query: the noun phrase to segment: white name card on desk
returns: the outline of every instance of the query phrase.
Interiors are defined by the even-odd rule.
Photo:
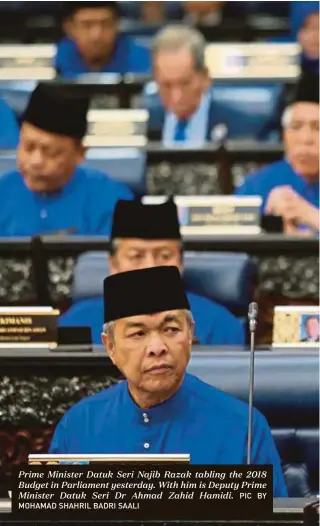
[[[147,143],[147,130],[149,115],[148,110],[105,110],[93,109],[88,112],[88,132],[84,142],[87,147],[101,147],[105,146],[110,147],[144,147]]]
[[[288,79],[297,78],[300,73],[300,48],[299,44],[293,43],[263,43],[231,44],[209,44],[206,48],[205,59],[211,78],[220,79],[225,79],[229,78],[236,79]]]
[[[295,348],[299,349],[312,348],[319,348],[320,330],[320,309],[316,306],[276,306],[274,312],[273,335],[273,346],[279,348]]]
[[[48,44],[17,45],[0,45],[0,80],[51,80],[55,77],[56,73],[52,65],[55,54],[55,46]]]
[[[57,348],[58,322],[59,310],[56,310],[51,307],[0,307],[0,348]]]
[[[46,465],[79,464],[92,464],[111,463],[115,464],[132,463],[173,463],[177,464],[186,463],[190,463],[190,454],[65,454],[29,454],[28,459],[28,465]]]
[[[249,234],[256,235],[261,232],[260,221],[260,210],[262,203],[261,197],[257,196],[250,197],[242,196],[175,196],[174,200],[177,206],[182,235],[204,235],[227,234]],[[142,201],[146,204],[160,204],[167,199],[159,196],[145,196]]]

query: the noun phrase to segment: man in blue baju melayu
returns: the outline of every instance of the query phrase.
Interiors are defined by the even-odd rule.
[[[17,152],[17,168],[0,175],[0,237],[29,236],[59,232],[72,233],[79,235],[109,235],[114,207],[118,199],[130,199],[134,196],[126,185],[113,179],[103,172],[85,165],[85,147],[83,142],[87,132],[87,114],[89,106],[89,98],[79,93],[76,88],[52,83],[40,83],[33,92],[23,116]]]
[[[282,119],[284,142],[285,158],[262,168],[253,174],[246,176],[244,182],[235,192],[239,195],[259,195],[263,198],[262,213],[282,216],[283,220],[285,233],[292,235],[318,234],[319,230],[319,75],[306,74],[299,80],[293,99],[285,111]]]
[[[111,273],[115,273],[143,268],[151,266],[172,265],[177,266],[183,273],[183,265],[182,242],[177,207],[172,198],[162,204],[144,204],[137,200],[119,200],[115,208],[112,224],[111,241],[111,255],[109,262]],[[195,338],[199,345],[244,345],[245,338],[243,325],[228,309],[210,299],[188,291],[187,296],[196,324]],[[60,317],[60,326],[91,326],[93,343],[101,344],[101,328],[103,321],[104,300],[101,292],[101,296],[87,298],[74,303],[68,311]]]
[[[110,275],[104,281],[105,307],[102,339],[110,358],[126,379],[116,385],[84,399],[69,410],[58,424],[51,444],[50,453],[57,454],[189,454],[191,464],[245,464],[248,426],[248,409],[247,404],[215,388],[186,372],[191,352],[194,327],[194,322],[179,270],[173,266],[161,266]],[[286,496],[286,488],[278,454],[266,419],[254,408],[252,451],[252,464],[272,464],[273,470],[274,497]]]

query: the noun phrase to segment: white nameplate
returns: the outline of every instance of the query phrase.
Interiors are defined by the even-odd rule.
[[[57,345],[57,335],[58,319],[60,312],[50,307],[0,307],[0,348],[55,348]]]
[[[0,45],[0,80],[51,80],[57,75],[53,66],[53,61],[55,54],[55,46],[53,45],[31,44],[33,45]]]
[[[205,59],[211,78],[220,79],[228,78],[239,79],[288,79],[297,78],[300,73],[300,48],[299,44],[293,43],[263,43],[231,44],[209,44],[206,48]]]
[[[273,346],[279,348],[297,348],[301,349],[310,348],[319,348],[319,339],[320,309],[316,306],[276,306],[274,311],[273,334]]]
[[[243,196],[175,196],[174,200],[177,206],[182,235],[203,235],[226,234],[251,234],[255,235],[261,233],[260,220],[260,211],[262,203],[262,198],[258,196],[249,197]],[[145,196],[142,201],[146,204],[158,204],[162,203],[167,199],[162,196]]]
[[[65,454],[29,454],[28,459],[28,464],[51,464],[85,464],[108,463],[122,464],[123,463],[190,463],[190,454]]]
[[[88,131],[85,140],[86,147],[100,147],[107,146],[114,147],[118,146],[137,147],[144,147],[147,143],[147,130],[149,115],[148,110],[105,110],[93,109],[88,112],[87,118],[88,120]]]

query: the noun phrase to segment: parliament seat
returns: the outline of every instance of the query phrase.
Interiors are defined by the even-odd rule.
[[[25,109],[27,105],[32,92],[35,88],[38,82],[35,80],[7,80],[5,81],[0,81],[0,95],[9,105],[14,112],[18,120],[20,120]]]
[[[141,197],[147,193],[146,166],[146,157],[145,153],[137,148],[89,148],[86,154],[86,164],[92,168],[95,168],[104,172],[114,179],[127,184],[134,194]]]
[[[252,297],[253,284],[255,279],[255,266],[249,256],[245,254],[221,253],[184,253],[184,278],[187,289],[223,305],[240,317],[245,316]],[[103,295],[103,281],[109,271],[106,252],[88,252],[78,257],[74,275],[73,290],[72,295],[73,303],[87,298]]]
[[[267,419],[273,434],[280,455],[290,497],[308,497],[319,493],[319,356],[317,351],[304,350],[292,352],[279,350],[272,352],[256,352],[255,363],[255,378],[254,405]],[[249,367],[249,353],[235,353],[226,357],[222,354],[217,356],[212,360],[209,355],[205,360],[202,352],[192,354],[189,371],[210,384],[248,403]]]

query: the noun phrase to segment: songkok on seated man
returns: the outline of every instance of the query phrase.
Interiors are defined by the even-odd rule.
[[[184,293],[182,280],[178,268],[171,266],[162,266],[116,274],[105,279],[104,289],[107,300],[105,314],[106,325],[103,340],[111,360],[126,379],[116,385],[83,400],[70,409],[57,425],[49,452],[59,454],[190,454],[191,464],[244,464],[246,460],[246,450],[248,426],[248,406],[243,402],[221,391],[186,372],[192,348],[193,321],[188,312],[189,303]],[[286,496],[286,489],[277,451],[266,419],[254,408],[253,427],[252,464],[273,464],[274,497]]]
[[[124,184],[114,181],[104,173],[83,165],[85,150],[82,141],[87,131],[87,113],[89,105],[89,99],[74,87],[52,84],[39,84],[32,94],[23,116],[17,153],[17,169],[0,177],[0,236],[28,236],[59,232],[86,235],[109,235],[114,206],[118,199],[129,199],[133,196],[130,191]]]
[[[110,270],[112,274],[160,265],[176,265],[183,272],[183,261],[180,228],[177,207],[172,198],[162,204],[144,204],[138,200],[132,201],[125,201],[121,200],[116,204],[113,220],[111,236],[111,256],[109,260]],[[193,292],[187,291],[187,296],[196,325],[195,341],[201,345],[244,345],[244,330],[239,320],[230,313],[225,307]],[[101,329],[103,322],[103,315],[104,303],[102,297],[90,297],[74,304],[60,319],[60,325],[69,326],[89,325],[92,331],[93,341],[97,344],[101,344]],[[109,301],[106,294],[105,303]]]

